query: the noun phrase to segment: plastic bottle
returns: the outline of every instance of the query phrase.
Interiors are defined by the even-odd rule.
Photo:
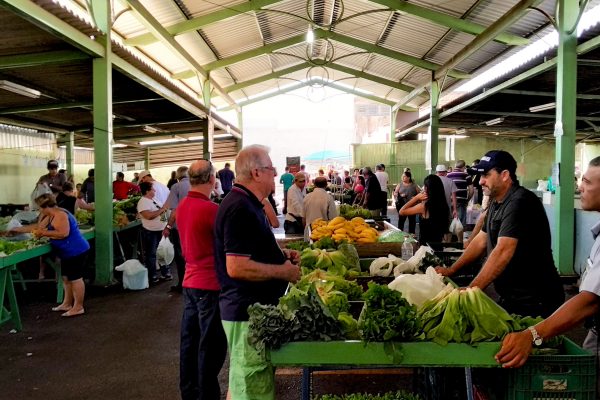
[[[413,247],[409,236],[406,236],[403,243],[402,248],[402,259],[406,261],[406,260],[410,259],[413,255]]]

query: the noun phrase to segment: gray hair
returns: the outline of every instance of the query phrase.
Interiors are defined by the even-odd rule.
[[[190,169],[186,166],[180,166],[177,170],[176,175],[177,179],[180,179],[184,177],[188,176],[188,169]]]
[[[598,156],[594,158],[589,162],[589,166],[594,167],[599,167],[600,165],[600,156]]]
[[[193,163],[190,167],[188,171],[190,181],[190,185],[194,186],[202,184],[206,184],[210,182],[211,177],[214,172],[214,168],[212,164],[209,160],[203,160],[207,162],[201,166],[196,165],[198,161]]]
[[[264,167],[265,159],[270,151],[269,147],[263,145],[255,144],[244,148],[239,152],[235,162],[235,172],[238,179],[242,181],[247,181],[252,179],[252,170],[259,168]]]

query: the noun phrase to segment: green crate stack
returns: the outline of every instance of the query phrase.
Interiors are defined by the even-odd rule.
[[[565,339],[564,348],[564,354],[558,355],[543,355],[531,356],[526,364],[521,368],[508,371],[508,377],[506,391],[506,400],[559,399],[564,400],[596,400],[596,394],[597,374],[595,357],[569,340]]]

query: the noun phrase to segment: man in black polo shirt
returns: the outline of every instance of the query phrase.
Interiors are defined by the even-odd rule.
[[[499,302],[508,312],[524,315],[547,317],[564,302],[564,292],[552,257],[550,228],[543,206],[535,194],[520,186],[515,174],[516,170],[516,161],[509,153],[501,150],[495,150],[487,153],[474,168],[481,173],[480,181],[485,195],[489,195],[492,201],[489,207],[483,228],[472,241],[461,257],[449,268],[436,268],[437,272],[450,276],[456,274],[460,269],[487,254],[487,259],[480,272],[469,286],[485,288],[493,282],[496,291],[500,296]]]
[[[274,371],[272,366],[253,348],[247,344],[248,324],[248,306],[255,303],[268,304],[276,304],[286,289],[288,282],[295,282],[300,279],[299,256],[295,251],[281,250],[276,241],[264,211],[262,202],[271,192],[274,178],[277,174],[268,153],[268,148],[258,145],[253,145],[245,148],[238,154],[235,165],[237,180],[231,191],[223,200],[218,211],[215,224],[215,259],[217,274],[221,287],[221,294],[219,302],[222,322],[227,338],[230,357],[229,380],[229,398],[238,400],[249,399],[274,399]]]

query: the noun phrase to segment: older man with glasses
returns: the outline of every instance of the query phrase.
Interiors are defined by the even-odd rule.
[[[268,148],[260,145],[252,145],[241,150],[236,159],[235,166],[237,179],[230,193],[225,197],[218,210],[215,225],[215,263],[221,289],[219,302],[222,322],[227,338],[230,357],[229,380],[229,398],[238,400],[251,399],[275,399],[274,369],[264,356],[248,344],[248,306],[257,303],[268,305],[275,305],[284,293],[289,282],[295,282],[300,279],[299,254],[295,251],[280,249],[265,215],[262,202],[271,192],[276,171],[268,154]]]

